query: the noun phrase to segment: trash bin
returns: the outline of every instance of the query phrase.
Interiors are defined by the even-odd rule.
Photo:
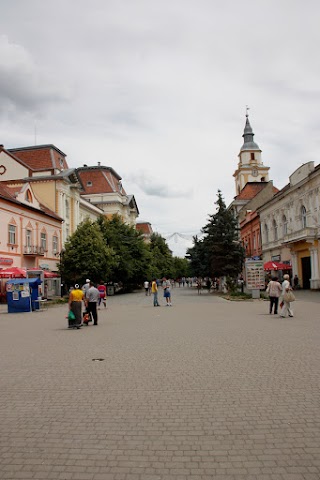
[[[113,286],[107,286],[107,295],[110,296],[114,295],[115,291],[115,287]]]

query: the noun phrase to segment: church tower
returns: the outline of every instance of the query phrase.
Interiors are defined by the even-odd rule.
[[[268,172],[270,167],[264,166],[261,160],[261,151],[258,145],[253,141],[254,134],[249,121],[248,109],[246,115],[246,122],[243,135],[244,141],[238,156],[239,160],[237,169],[234,173],[236,188],[236,194],[238,196],[248,182],[268,182],[269,180]]]

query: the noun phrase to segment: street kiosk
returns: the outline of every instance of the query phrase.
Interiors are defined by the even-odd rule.
[[[20,278],[18,279],[11,279],[7,281],[6,285],[7,299],[8,309],[8,313],[30,312],[35,310],[39,310],[40,306],[38,296],[38,287],[41,282],[40,278]]]

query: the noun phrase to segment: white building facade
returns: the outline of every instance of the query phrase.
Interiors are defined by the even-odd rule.
[[[308,162],[297,169],[290,177],[290,183],[281,190],[269,201],[258,209],[260,217],[263,260],[266,262],[270,260],[276,260],[286,263],[292,263],[292,277],[298,276],[300,285],[305,289],[320,289],[319,266],[320,204],[320,164],[316,168],[313,162]]]

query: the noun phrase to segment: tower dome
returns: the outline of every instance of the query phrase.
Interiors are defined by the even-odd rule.
[[[249,121],[248,114],[246,114],[246,122],[244,132],[245,133],[241,136],[244,138],[244,142],[240,150],[240,151],[251,150],[261,151],[260,150],[259,146],[255,143],[253,139],[254,135],[252,128]]]

